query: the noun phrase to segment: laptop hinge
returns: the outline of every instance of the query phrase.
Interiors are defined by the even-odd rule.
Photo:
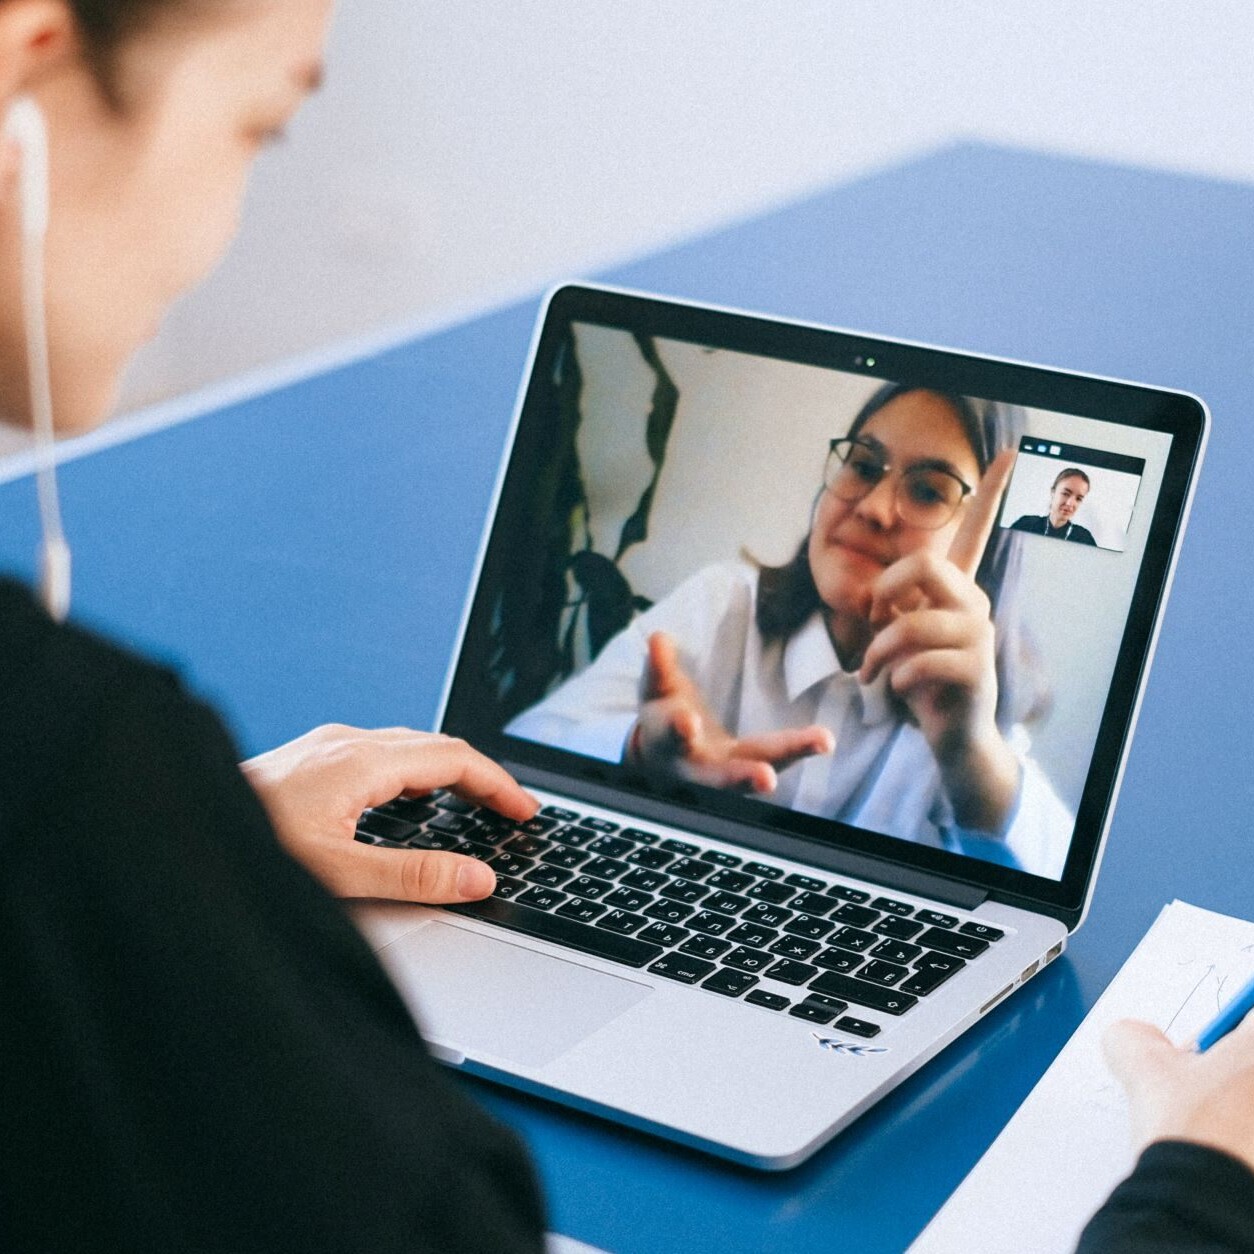
[[[767,853],[875,883],[966,910],[975,909],[990,897],[985,889],[867,855],[750,824],[685,809],[660,800],[624,793],[619,789],[552,773],[539,768],[507,762],[503,764],[523,783],[656,822],[752,848],[756,852]]]

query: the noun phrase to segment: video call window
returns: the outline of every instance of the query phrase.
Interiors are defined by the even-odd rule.
[[[1029,434],[1020,440],[1019,453],[1002,514],[1002,527],[1022,533],[1124,553],[1145,467],[1145,459],[1113,452],[1069,444]]]
[[[933,391],[924,386],[575,322],[558,351],[543,405],[545,438],[528,446],[527,500],[515,509],[485,612],[476,715],[511,737],[589,758],[745,794],[746,780],[718,775],[694,755],[653,752],[651,722],[678,688],[697,693],[706,722],[738,739],[826,728],[825,744],[779,762],[774,786],[755,801],[1058,880],[1063,871],[1171,439],[1082,416]],[[969,500],[995,452],[1016,448],[1016,468],[978,569],[961,576],[988,596],[996,634],[995,675],[985,678],[1001,744],[1013,755],[1017,790],[1008,807],[983,777],[965,780],[965,794],[1004,804],[1001,821],[966,823],[950,801],[944,735],[933,735],[924,690],[913,708],[882,679],[865,685],[832,624],[859,628],[863,585],[925,543],[943,554],[966,506],[938,521],[915,517],[936,473],[961,480]],[[833,474],[833,454],[853,441],[875,464],[864,493]],[[1073,618],[1058,613],[1060,595],[1087,608],[1085,647],[1077,653]],[[674,643],[673,664],[650,641],[660,631]],[[868,621],[865,645],[881,626]]]

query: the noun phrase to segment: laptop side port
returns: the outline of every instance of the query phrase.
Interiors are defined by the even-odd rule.
[[[1023,970],[1019,978],[1020,983],[1025,982],[1037,971],[1040,965],[1039,961],[1034,961]]]
[[[1048,951],[1043,960],[1046,964],[1052,961],[1061,954],[1063,947],[1063,942],[1059,941]]]
[[[1012,983],[1003,989],[981,1007],[979,1012],[981,1016],[986,1013],[1013,991],[1015,984]]]

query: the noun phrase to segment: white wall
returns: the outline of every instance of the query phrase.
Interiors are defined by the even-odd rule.
[[[1097,5],[1079,0],[789,0],[599,0],[417,4],[412,0],[344,0],[333,35],[327,87],[257,174],[239,242],[213,282],[184,302],[132,372],[123,403],[128,408],[399,321],[445,317],[643,252],[838,179],[850,178],[954,138],[971,137],[1254,181],[1254,98],[1247,67],[1254,40],[1254,6],[1246,0],[1117,0]]]

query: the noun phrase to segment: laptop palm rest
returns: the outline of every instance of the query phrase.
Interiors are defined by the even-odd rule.
[[[535,1068],[547,1064],[654,992],[650,987],[453,925],[436,921],[407,932],[377,952],[428,1041],[446,1058],[451,1051],[465,1056]]]

